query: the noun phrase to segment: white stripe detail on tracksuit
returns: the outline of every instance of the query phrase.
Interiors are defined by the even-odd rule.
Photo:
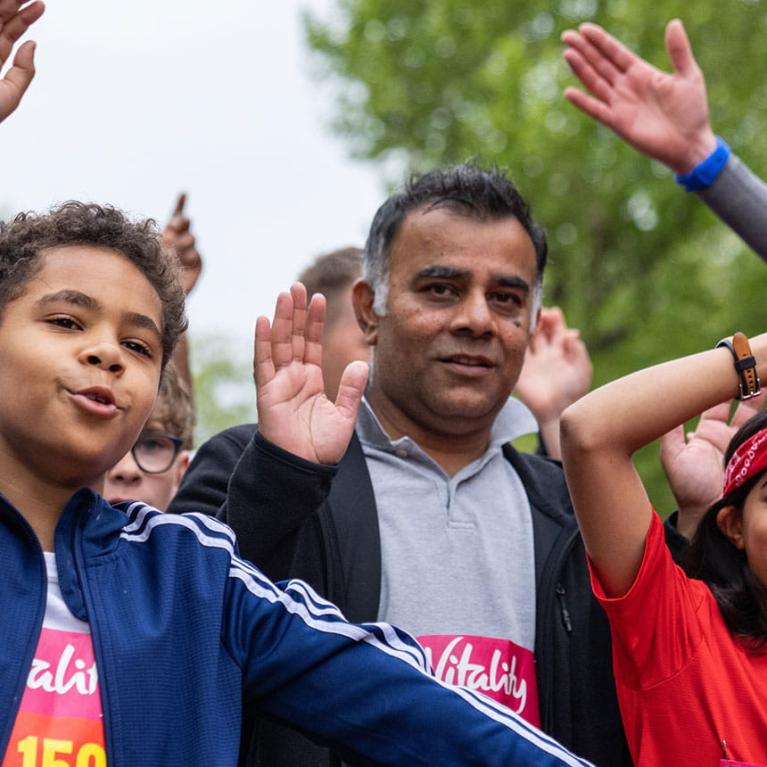
[[[401,649],[396,648],[381,641],[365,628],[344,622],[333,622],[313,616],[305,603],[295,601],[287,591],[281,591],[268,582],[261,585],[246,568],[238,567],[242,560],[234,559],[230,571],[230,575],[241,580],[250,592],[273,603],[280,603],[289,612],[300,618],[311,628],[323,632],[336,634],[367,643],[386,654],[404,661],[443,687],[459,695],[471,706],[482,714],[513,731],[522,738],[543,751],[558,758],[568,767],[582,767],[590,763],[573,755],[558,743],[530,725],[507,708],[489,699],[465,689],[451,685],[435,678],[414,655],[414,648],[406,645],[397,638],[395,640]],[[387,638],[396,636],[396,632],[387,624],[370,624],[371,627],[387,626]],[[311,589],[305,584],[301,584],[306,588]]]
[[[140,528],[147,516],[154,511],[160,511],[141,502],[133,502],[128,507],[126,514],[131,518],[131,522],[123,528],[123,532],[132,532]]]
[[[303,606],[311,617],[322,621],[321,630],[328,626],[329,619],[334,619],[339,625],[352,626],[337,607],[320,596],[305,582],[298,580],[290,580],[282,590],[275,586],[256,568],[250,563],[235,557],[232,561],[232,568],[238,568],[252,578],[271,594],[284,594],[290,597],[293,604]],[[364,624],[364,634],[372,642],[378,643],[382,641],[376,637],[377,633],[382,635],[383,644],[399,653],[405,653],[422,670],[429,672],[429,666],[424,650],[413,640],[412,644],[401,639],[394,627],[385,623]],[[300,600],[295,599],[294,595],[301,596]],[[278,599],[281,603],[285,604],[284,600]]]
[[[320,632],[344,636],[355,641],[362,641],[382,652],[406,663],[438,684],[458,695],[477,711],[513,731],[521,738],[543,751],[559,759],[569,767],[583,767],[589,763],[573,755],[552,739],[530,725],[509,709],[484,696],[437,679],[429,672],[424,652],[401,640],[392,626],[379,623],[365,624],[368,628],[347,622],[338,608],[320,597],[309,585],[299,581],[290,581],[284,591],[279,589],[252,565],[234,555],[234,538],[230,529],[222,524],[210,525],[206,515],[179,515],[165,514],[145,505],[140,508],[137,504],[129,507],[129,513],[136,513],[136,520],[124,528],[120,538],[135,542],[146,542],[154,529],[161,525],[175,525],[189,529],[203,546],[224,549],[231,558],[229,576],[242,582],[251,593],[273,604],[281,604],[286,611],[297,616],[309,627]],[[383,635],[383,641],[374,635],[376,629]],[[139,534],[130,531],[140,529],[146,520],[146,525]],[[214,533],[225,534],[224,539]]]
[[[227,537],[235,544],[236,542],[235,532],[227,525],[213,517],[202,513],[189,513],[184,515],[185,518],[191,518],[195,519],[213,532],[221,533]]]
[[[376,622],[363,624],[372,634],[375,630],[382,635],[384,643],[396,650],[409,654],[420,668],[426,671],[430,671],[428,660],[422,647],[414,640],[411,644],[401,638],[394,627],[389,624]],[[314,614],[318,616],[327,615],[334,615],[340,620],[347,622],[340,610],[330,602],[326,601],[307,584],[299,580],[291,580],[284,590],[288,592],[301,594],[313,609]]]
[[[201,544],[213,548],[220,548],[226,551],[232,558],[234,554],[234,547],[231,539],[209,535],[203,530],[195,519],[190,518],[190,515],[181,516],[157,512],[157,515],[150,518],[141,532],[137,533],[126,532],[127,528],[120,534],[121,538],[134,542],[146,542],[155,528],[162,525],[177,525],[191,530]]]
[[[339,635],[358,642],[367,643],[388,655],[403,660],[411,666],[427,674],[423,666],[419,662],[419,658],[411,647],[399,649],[386,644],[377,638],[368,628],[341,620],[331,620],[313,615],[307,605],[294,599],[287,591],[281,591],[269,582],[261,584],[248,572],[237,566],[235,559],[230,570],[230,576],[240,580],[251,593],[273,604],[281,604],[287,612],[297,616],[310,628],[323,633]]]

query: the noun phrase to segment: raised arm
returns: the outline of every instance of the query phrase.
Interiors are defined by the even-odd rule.
[[[202,270],[202,258],[197,246],[196,239],[191,230],[191,221],[184,209],[188,196],[182,191],[177,198],[173,214],[162,232],[162,244],[176,255],[181,272],[181,282],[185,295],[189,295],[196,285]],[[189,392],[193,395],[193,386],[187,334],[183,333],[174,350],[173,360],[180,375]]]
[[[670,74],[656,68],[630,50],[599,26],[594,24],[582,24],[578,31],[570,30],[563,33],[562,38],[567,47],[563,55],[573,72],[586,88],[587,94],[571,86],[565,90],[564,96],[580,110],[610,128],[640,152],[665,164],[677,173],[688,173],[714,150],[716,141],[710,122],[705,79],[694,57],[682,21],[674,19],[666,27],[666,46],[673,68]]]
[[[624,594],[633,582],[642,559],[644,543],[650,521],[651,505],[641,481],[632,464],[632,454],[679,424],[735,395],[738,381],[730,351],[720,348],[645,369],[611,383],[585,396],[566,411],[562,420],[562,447],[566,476],[588,554],[596,567],[609,594],[616,597]],[[761,378],[767,377],[767,333],[753,338],[751,345]]]
[[[30,3],[26,0],[0,0],[0,72],[10,57],[14,44],[43,13],[44,3],[37,1]],[[12,64],[0,82],[0,122],[6,119],[18,106],[35,74],[34,63],[35,42],[27,41],[19,47]]]
[[[574,73],[585,87],[586,93],[571,87],[565,90],[565,97],[583,112],[610,128],[640,152],[663,163],[679,174],[687,174],[712,155],[717,145],[710,122],[705,79],[695,59],[681,20],[672,20],[666,28],[666,47],[674,70],[671,74],[659,70],[635,54],[596,24],[582,24],[578,31],[568,30],[561,36],[567,47],[563,55]],[[700,197],[722,221],[734,230],[758,255],[767,261],[767,184],[753,173],[739,158],[730,154],[722,168],[721,161],[715,163],[718,170],[710,173],[701,187],[694,187]]]
[[[221,636],[231,656],[242,670],[245,701],[254,700],[261,710],[338,752],[345,762],[368,767],[464,767],[588,767],[589,763],[576,757],[507,708],[475,692],[434,680],[423,650],[408,634],[384,623],[349,624],[337,608],[312,591],[304,582],[294,580],[275,586],[252,566],[235,558],[231,560]]]

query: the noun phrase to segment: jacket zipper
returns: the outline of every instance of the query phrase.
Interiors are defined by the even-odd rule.
[[[112,745],[114,741],[112,730],[112,718],[110,714],[111,707],[108,703],[106,666],[98,628],[95,618],[95,611],[89,587],[82,548],[82,534],[79,516],[75,523],[73,546],[78,578],[82,589],[97,666],[102,712],[106,758],[106,763],[112,767],[116,764]]]
[[[568,634],[572,633],[573,629],[571,621],[570,614],[565,601],[566,591],[562,585],[559,582],[556,586],[556,592],[560,607],[560,611],[562,622]]]
[[[19,680],[14,698],[17,703],[15,711],[9,712],[5,720],[5,732],[0,735],[0,755],[5,759],[6,753],[19,711],[34,657],[41,634],[47,600],[47,591],[48,585],[47,572],[42,548],[36,535],[27,521],[20,513],[16,512],[21,526],[29,541],[36,550],[38,557],[38,564],[42,563],[42,574],[40,596],[37,609],[38,617],[34,634],[30,641],[30,648],[24,658],[19,659]]]
[[[550,710],[552,700],[555,693],[552,666],[550,662],[542,662],[544,658],[552,652],[553,636],[552,632],[553,626],[547,625],[548,617],[555,608],[551,601],[556,598],[559,602],[560,614],[563,624],[569,635],[573,632],[569,612],[563,602],[564,594],[560,595],[558,589],[564,589],[559,582],[553,583],[554,578],[559,578],[561,568],[579,535],[577,526],[568,533],[563,530],[564,540],[553,563],[546,565],[546,572],[549,576],[541,581],[541,589],[543,600],[540,604],[540,621],[537,621],[536,631],[541,633],[542,657],[536,657],[536,665],[539,670],[539,699],[542,729],[547,732],[552,726]],[[544,641],[546,641],[545,652],[543,650]]]

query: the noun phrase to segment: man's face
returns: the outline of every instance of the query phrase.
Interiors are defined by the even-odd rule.
[[[42,256],[42,268],[24,288],[23,294],[4,306],[0,326],[0,464],[23,466],[45,480],[77,485],[98,485],[104,472],[129,449],[145,422],[157,396],[162,357],[160,332],[162,319],[160,298],[145,276],[126,257],[110,250],[87,246],[49,248]]]
[[[166,470],[159,472],[146,472],[138,465],[131,451],[127,452],[113,468],[107,472],[103,495],[112,504],[124,501],[139,500],[161,511],[166,510],[177,491],[182,478],[189,464],[189,452],[181,449],[175,456]],[[156,444],[155,451],[161,451],[167,448],[160,441],[168,433],[163,424],[150,417],[139,439],[145,438]]]
[[[414,211],[405,218],[391,246],[390,283],[386,315],[372,320],[368,330],[368,340],[375,344],[372,399],[380,406],[428,430],[457,434],[488,429],[510,394],[521,369],[530,334],[534,286],[536,282],[536,257],[533,243],[521,224],[514,218],[481,221],[440,208]]]

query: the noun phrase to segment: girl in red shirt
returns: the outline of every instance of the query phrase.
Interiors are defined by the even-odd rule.
[[[740,380],[729,348],[719,348],[636,372],[592,392],[567,410],[562,420],[563,458],[569,486],[590,561],[593,588],[609,616],[613,638],[613,660],[620,705],[630,749],[636,764],[705,767],[713,765],[767,765],[767,415],[760,413],[749,420],[733,438],[725,456],[726,467],[722,498],[707,511],[680,567],[674,563],[664,541],[663,527],[632,464],[632,454],[681,423],[737,394]],[[758,374],[767,377],[767,333],[753,339],[751,349]]]

